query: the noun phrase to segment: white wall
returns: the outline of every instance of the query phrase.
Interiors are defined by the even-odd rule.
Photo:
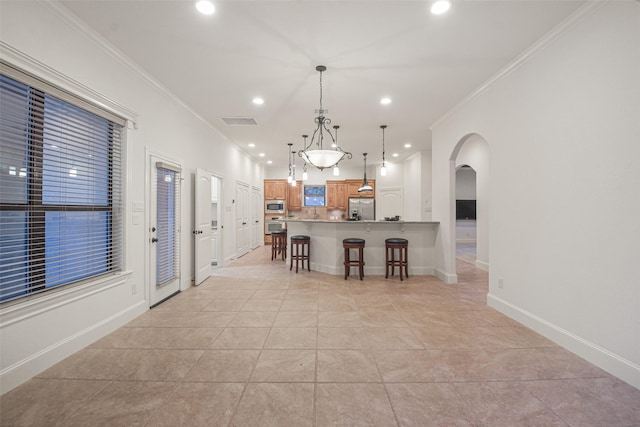
[[[640,283],[636,266],[638,257],[640,194],[640,2],[617,2],[589,3],[575,14],[565,26],[530,55],[524,55],[521,63],[472,97],[433,127],[434,219],[441,221],[440,240],[443,250],[436,263],[444,276],[451,278],[455,270],[450,255],[452,155],[457,143],[470,134],[477,133],[485,138],[491,150],[490,187],[490,238],[491,262],[489,304],[506,313],[635,386],[640,388]],[[504,289],[498,289],[498,278],[504,278]]]
[[[476,200],[476,171],[472,168],[463,168],[465,167],[456,169],[456,179],[455,184],[456,188],[456,192],[455,192],[457,200]],[[455,162],[458,164],[460,162]]]
[[[196,168],[207,169],[223,177],[224,228],[224,258],[232,257],[235,252],[234,212],[231,205],[237,180],[262,188],[263,169],[196,116],[179,101],[143,75],[134,64],[130,64],[117,52],[104,47],[101,40],[54,3],[40,2],[3,2],[0,17],[3,58],[30,64],[29,57],[43,66],[34,69],[49,69],[137,113],[138,128],[127,130],[126,245],[126,268],[128,272],[111,285],[96,292],[81,289],[73,294],[73,301],[41,299],[28,307],[24,304],[0,309],[0,332],[2,336],[0,355],[0,392],[4,393],[49,366],[120,326],[148,309],[148,292],[144,292],[145,276],[145,254],[148,238],[144,221],[134,225],[134,218],[146,217],[146,213],[132,215],[132,203],[145,202],[146,152],[158,153],[182,164],[185,181],[183,185],[181,237],[182,289],[190,286],[193,275],[193,178]]]

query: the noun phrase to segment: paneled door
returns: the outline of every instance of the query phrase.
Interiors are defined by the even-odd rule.
[[[192,232],[195,243],[195,285],[199,285],[210,276],[211,272],[212,247],[211,240],[211,220],[212,216],[211,211],[212,183],[211,174],[205,170],[196,169],[196,195],[194,203],[195,205],[195,227]]]
[[[241,182],[236,182],[236,194],[235,203],[236,207],[235,211],[236,215],[236,255],[239,257],[249,252],[250,248],[250,206],[249,185]]]

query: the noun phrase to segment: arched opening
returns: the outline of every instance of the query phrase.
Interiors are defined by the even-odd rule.
[[[452,152],[450,159],[450,231],[451,240],[448,250],[452,271],[457,270],[455,261],[458,256],[458,240],[461,244],[459,249],[467,249],[465,256],[465,261],[472,261],[474,267],[484,270],[489,272],[489,146],[486,140],[480,135],[473,133],[464,136],[456,145]],[[459,209],[466,209],[468,214],[471,207],[475,207],[475,219],[468,218],[470,215],[458,215]],[[475,241],[475,245],[470,245],[471,241]]]

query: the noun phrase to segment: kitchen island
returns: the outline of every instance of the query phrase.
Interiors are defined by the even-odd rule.
[[[409,241],[408,254],[409,275],[434,275],[435,269],[435,245],[439,222],[416,221],[371,221],[367,220],[355,221],[299,219],[284,218],[289,238],[294,235],[307,235],[311,237],[310,249],[311,255],[310,265],[312,270],[335,275],[344,275],[344,253],[342,242],[344,238],[360,238],[366,241],[364,250],[365,270],[365,275],[385,275],[385,238],[404,238]]]

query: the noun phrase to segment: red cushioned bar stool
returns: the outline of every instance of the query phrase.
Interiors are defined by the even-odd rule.
[[[272,240],[271,261],[278,257],[278,255],[281,255],[282,260],[286,260],[287,242],[287,230],[279,230],[277,231],[273,231],[271,235],[272,236]]]
[[[365,240],[357,238],[348,238],[343,240],[344,256],[344,264],[345,272],[344,277],[346,281],[350,273],[350,267],[359,267],[359,276],[360,280],[363,280],[364,274],[364,266],[365,264],[363,256],[363,252],[365,245]],[[358,249],[358,259],[351,259],[350,254],[351,249]]]
[[[404,270],[404,275],[409,279],[408,268],[408,240],[400,238],[389,238],[385,240],[385,257],[386,271],[385,278],[388,278],[389,274],[389,267],[391,267],[391,275],[393,276],[395,272],[395,267],[398,266],[400,274],[400,280],[403,281],[403,268]],[[398,250],[398,259],[395,254],[396,250]]]
[[[290,269],[292,271],[294,259],[296,264],[296,274],[298,271],[298,262],[300,261],[302,264],[302,269],[304,269],[304,264],[306,260],[308,271],[310,271],[309,258],[310,260],[310,237],[305,235],[295,235],[290,238],[291,242],[290,259]]]

